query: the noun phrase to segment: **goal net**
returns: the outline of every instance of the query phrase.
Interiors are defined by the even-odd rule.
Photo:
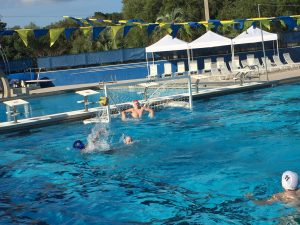
[[[165,79],[149,80],[142,81],[136,82],[121,81],[118,83],[105,85],[104,88],[106,97],[109,99],[110,111],[111,114],[118,114],[123,110],[132,107],[132,100],[138,100],[142,105],[150,107],[155,110],[156,109],[166,107],[179,107],[192,108],[192,94],[190,76],[181,76],[183,77]]]

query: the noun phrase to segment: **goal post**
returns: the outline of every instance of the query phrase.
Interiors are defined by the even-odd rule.
[[[192,87],[191,80],[190,76],[177,76],[179,77],[162,79],[148,80],[149,79],[134,81],[119,81],[118,83],[106,84],[104,86],[104,92],[105,96],[109,99],[109,104],[106,108],[109,122],[110,120],[110,114],[119,114],[123,110],[132,107],[132,100],[139,100],[142,105],[146,105],[155,110],[156,109],[166,107],[182,107],[192,109],[193,105],[192,96]]]

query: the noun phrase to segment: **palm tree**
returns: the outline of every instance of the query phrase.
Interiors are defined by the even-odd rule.
[[[175,8],[171,13],[168,13],[164,15],[160,16],[156,19],[156,22],[163,23],[170,23],[183,22],[184,20],[184,13],[183,9],[179,8]]]

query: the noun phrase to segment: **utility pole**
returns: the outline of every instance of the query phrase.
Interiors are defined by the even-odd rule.
[[[268,81],[269,81],[268,70],[267,66],[267,62],[265,50],[264,39],[263,35],[262,26],[261,20],[259,20],[260,28],[261,32],[262,46],[263,50],[264,64],[266,72],[267,80]],[[258,6],[258,14],[259,18],[261,17],[260,10],[260,4],[256,5]]]
[[[208,21],[210,17],[209,14],[209,9],[208,0],[204,0],[204,4],[205,14],[205,20]]]

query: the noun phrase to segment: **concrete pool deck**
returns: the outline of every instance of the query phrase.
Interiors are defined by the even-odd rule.
[[[220,96],[235,93],[239,93],[283,84],[300,82],[300,69],[296,70],[292,70],[281,72],[269,73],[269,82],[265,73],[262,75],[260,80],[256,79],[250,82],[246,82],[242,85],[238,82],[235,84],[232,80],[212,81],[201,81],[199,84],[207,87],[205,89],[201,89],[197,92],[193,92],[193,99],[203,99],[211,97]],[[0,133],[4,133],[20,131],[40,127],[71,121],[78,121],[93,117],[95,116],[101,107],[94,108],[90,108],[87,112],[83,110],[85,109],[68,112],[66,112],[49,115],[18,120],[16,124],[14,121],[0,123]],[[32,90],[24,99],[33,97],[63,93],[72,91],[72,92],[85,89],[99,89],[99,83],[89,84],[73,85],[47,88]],[[149,81],[146,79],[141,79],[139,80],[133,80],[142,82]],[[126,83],[130,81],[120,81],[116,83]],[[23,99],[23,96],[17,96],[17,98]],[[185,94],[185,98],[189,95]],[[157,101],[161,101],[161,99],[157,99]]]

